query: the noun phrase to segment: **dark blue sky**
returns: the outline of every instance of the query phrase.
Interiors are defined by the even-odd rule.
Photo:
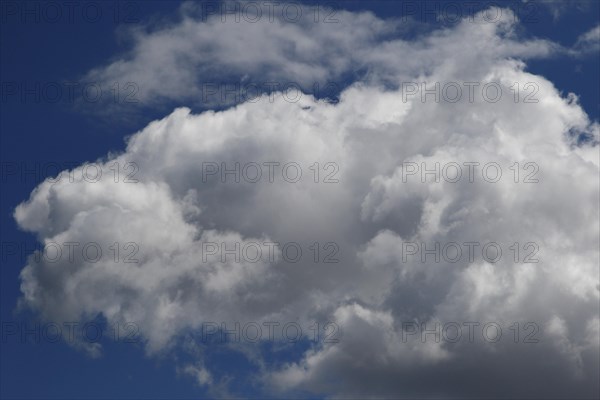
[[[175,12],[179,4],[174,1],[100,2],[103,15],[96,23],[88,22],[76,11],[72,22],[64,14],[58,23],[42,17],[39,22],[30,14],[24,22],[12,13],[12,2],[2,2],[0,71],[2,86],[0,125],[0,157],[4,170],[1,177],[0,216],[0,238],[3,245],[0,274],[0,311],[3,325],[13,322],[35,324],[27,313],[16,313],[17,300],[20,294],[18,276],[36,242],[35,237],[17,229],[12,212],[44,178],[56,174],[56,164],[65,169],[72,165],[94,160],[110,151],[123,149],[125,136],[145,126],[149,121],[164,116],[167,112],[139,107],[133,115],[127,113],[104,116],[75,107],[65,96],[54,104],[29,93],[25,99],[9,94],[10,85],[24,85],[28,88],[68,81],[77,81],[85,72],[106,62],[127,49],[127,44],[119,42],[118,29],[141,22],[154,21]],[[13,337],[2,341],[0,384],[2,398],[188,398],[206,395],[188,379],[177,375],[168,359],[147,359],[140,344],[105,342],[104,357],[93,359],[61,343],[23,344]],[[547,77],[561,90],[578,94],[583,108],[596,121],[600,115],[600,61],[598,57],[576,58],[561,57],[528,63],[528,71]],[[549,7],[536,6],[536,21],[524,23],[525,35],[546,38],[570,47],[580,35],[598,24],[600,3],[591,0],[584,9],[565,8],[557,19]],[[401,11],[396,1],[343,2],[331,3],[351,10],[368,9],[383,17],[397,16]],[[238,356],[223,353],[217,349],[208,362],[244,369],[251,367]],[[18,174],[6,176],[9,165],[20,165]],[[257,394],[250,384],[243,386],[242,392],[250,396]],[[18,246],[17,254],[12,254],[8,242]],[[36,2],[26,2],[33,10],[40,5]],[[21,175],[22,168],[39,170]],[[115,6],[120,13],[115,22]],[[232,374],[237,372],[229,367]]]

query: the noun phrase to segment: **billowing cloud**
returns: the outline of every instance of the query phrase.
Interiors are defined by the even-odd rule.
[[[521,41],[509,10],[501,10],[505,17],[493,23],[467,21],[408,40],[397,38],[397,21],[385,21],[367,13],[341,13],[340,24],[224,24],[213,19],[202,23],[185,14],[181,23],[150,34],[138,33],[131,56],[91,73],[105,80],[129,76],[145,88],[144,96],[183,100],[194,98],[204,69],[251,75],[254,81],[263,70],[271,80],[321,81],[366,68],[369,76],[347,87],[336,104],[306,94],[293,101],[282,92],[218,112],[193,113],[189,108],[179,108],[129,137],[125,151],[99,160],[103,179],[85,179],[85,165],[69,172],[72,179],[46,180],[14,212],[20,228],[36,233],[43,243],[97,243],[104,251],[116,243],[122,250],[116,263],[112,252],[93,263],[77,250],[72,261],[66,257],[54,262],[32,256],[21,274],[23,303],[48,320],[62,321],[103,316],[111,323],[136,321],[152,355],[171,350],[183,335],[200,330],[206,321],[238,323],[281,321],[335,323],[342,334],[338,341],[317,343],[295,359],[275,366],[261,361],[251,349],[236,349],[253,355],[265,392],[299,391],[329,395],[443,395],[593,396],[598,394],[598,304],[600,297],[598,262],[599,127],[581,109],[574,94],[562,96],[549,80],[526,71],[525,59],[552,54],[553,44],[541,40]],[[199,361],[180,367],[180,372],[208,387],[219,379],[199,354]],[[236,260],[206,247],[208,243],[255,251]],[[302,248],[304,257],[291,263],[282,250],[290,242]],[[115,175],[115,167],[135,166],[134,182]],[[326,244],[334,244],[336,263],[322,263]],[[254,49],[240,48],[239,37],[249,37]],[[135,263],[122,262],[125,251],[134,251]],[[310,246],[317,242],[321,252],[316,263]]]

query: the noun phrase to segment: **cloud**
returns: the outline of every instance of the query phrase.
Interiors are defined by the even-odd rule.
[[[212,377],[209,371],[204,367],[200,365],[188,364],[179,371],[184,374],[190,375],[195,378],[198,384],[202,386],[207,385],[212,385]]]
[[[573,51],[577,55],[597,54],[600,50],[600,24],[587,32],[579,36],[574,46]]]
[[[525,59],[553,54],[553,45],[543,40],[524,41],[516,34],[518,24],[508,17],[495,24],[466,22],[410,39],[384,38],[395,31],[397,22],[381,20],[371,14],[342,12],[339,25],[223,24],[213,19],[202,23],[184,15],[179,23],[149,34],[138,31],[130,57],[91,72],[103,80],[138,78],[146,99],[190,100],[197,94],[199,77],[192,71],[223,70],[226,78],[248,73],[256,81],[264,70],[268,79],[327,80],[367,67],[369,76],[345,88],[336,104],[306,94],[291,102],[281,92],[217,112],[192,113],[191,108],[179,108],[129,137],[125,151],[99,160],[103,179],[91,183],[83,165],[70,172],[71,179],[46,180],[14,211],[17,223],[46,243],[97,243],[108,255],[93,263],[77,250],[73,261],[63,257],[55,262],[31,256],[21,274],[22,306],[36,310],[43,319],[58,321],[92,318],[101,313],[111,323],[136,322],[151,355],[175,349],[182,335],[199,330],[206,321],[240,322],[295,321],[304,326],[334,322],[343,334],[338,343],[319,342],[288,363],[273,365],[256,360],[264,392],[300,391],[327,395],[558,396],[590,396],[598,394],[598,256],[599,131],[571,94],[563,98],[550,81],[526,71]],[[457,322],[465,339],[469,322],[477,322],[476,340],[440,341],[413,329]],[[430,249],[452,243],[461,245],[465,256],[454,262],[401,253],[409,242]],[[234,169],[236,164],[263,166],[259,182],[215,174],[206,179],[207,166]],[[204,243],[223,244],[226,249],[260,248],[260,259],[208,257]],[[180,370],[205,385],[221,380],[201,358]],[[424,95],[401,83],[426,82],[463,92],[455,101],[448,101],[448,92]],[[315,262],[309,245],[335,242],[339,263]],[[110,245],[136,244],[135,263],[115,262]],[[283,251],[284,243],[296,243],[306,252],[299,262],[288,262]],[[480,328],[491,321],[503,330],[502,341],[484,340]],[[494,263],[480,250],[484,243],[500,244],[504,255]],[[115,178],[115,167],[136,165],[135,183]],[[281,167],[293,161],[302,171],[301,179],[292,183]],[[407,170],[408,165],[434,170],[439,163],[438,181]],[[462,179],[454,182],[442,173],[451,162],[462,167]],[[498,164],[503,174],[497,181],[482,173],[484,165]],[[481,243],[470,260],[464,243]],[[479,163],[472,182],[468,179],[468,163]],[[518,343],[513,342],[514,322],[520,323]],[[472,100],[465,82],[475,82]],[[250,48],[240,45],[239,37],[249,38]],[[268,162],[273,162],[273,182],[269,180]],[[337,183],[323,180],[333,170]],[[527,255],[539,259],[537,263],[523,263]],[[522,343],[529,334],[539,341]]]
[[[524,0],[523,9],[528,11],[535,15],[540,11],[538,10],[545,8],[549,11],[553,18],[555,23],[569,13],[575,11],[580,12],[589,12],[591,4],[590,2],[578,0],[567,0],[559,2],[551,0],[535,0],[537,1]]]
[[[254,8],[241,7],[237,13],[210,12],[198,5],[186,3],[180,8],[180,20],[175,23],[153,27],[136,27],[126,33],[132,48],[128,53],[105,65],[89,71],[84,79],[111,89],[116,81],[123,85],[133,82],[136,86],[135,99],[145,106],[155,107],[166,102],[201,107],[223,107],[254,98],[261,93],[299,87],[305,92],[325,96],[331,90],[346,87],[346,82],[358,80],[394,85],[401,81],[429,74],[444,60],[446,68],[457,68],[451,61],[466,57],[460,65],[465,76],[475,77],[488,69],[483,60],[498,60],[509,56],[524,59],[546,57],[560,50],[560,46],[543,39],[519,40],[513,31],[516,15],[509,9],[491,8],[487,14],[479,14],[474,18],[469,17],[452,29],[435,31],[428,25],[407,17],[383,20],[368,12],[352,12],[339,10],[328,19],[326,9],[295,5],[301,15],[297,18],[289,16],[292,12],[271,12],[269,7],[256,15]],[[464,40],[469,40],[470,50],[463,46]]]

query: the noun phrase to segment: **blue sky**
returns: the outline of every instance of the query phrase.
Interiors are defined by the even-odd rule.
[[[65,169],[93,161],[111,152],[123,152],[125,138],[147,126],[150,122],[167,116],[177,107],[187,106],[196,114],[208,108],[228,108],[229,104],[214,107],[191,104],[188,97],[158,98],[133,104],[69,102],[64,97],[58,102],[36,101],[28,94],[24,100],[10,92],[9,85],[35,87],[36,83],[85,82],[87,73],[117,60],[131,48],[133,42],[126,30],[141,27],[141,32],[155,31],[168,24],[177,24],[180,3],[168,1],[132,2],[94,2],[102,5],[103,15],[97,23],[90,23],[77,12],[72,23],[65,18],[56,23],[41,17],[40,21],[22,20],[11,12],[14,1],[2,4],[0,72],[2,85],[0,158],[5,168],[43,168],[23,176],[2,174],[0,231],[3,248],[0,273],[1,301],[0,309],[3,326],[13,323],[34,325],[36,312],[29,310],[17,311],[17,303],[21,295],[19,275],[37,242],[35,234],[19,228],[12,213],[45,178],[55,175],[54,163]],[[191,355],[182,350],[147,356],[142,343],[121,343],[103,339],[103,357],[93,358],[65,343],[21,343],[13,337],[2,342],[0,394],[2,398],[195,398],[216,395],[211,389],[197,384],[187,375],[173,368]],[[600,114],[600,57],[597,49],[589,54],[579,55],[558,54],[526,60],[525,71],[545,78],[566,96],[569,91],[579,95],[579,103],[591,121],[598,121]],[[520,23],[517,28],[518,40],[543,39],[571,49],[580,37],[597,26],[600,18],[600,3],[585,0],[569,7],[535,2],[535,21]],[[218,345],[206,348],[203,358],[215,376],[234,376],[227,389],[234,396],[260,397],[267,395],[253,375],[256,366],[241,354]],[[327,3],[352,12],[371,11],[378,19],[387,20],[403,15],[397,1]],[[297,360],[311,344],[302,343],[274,353],[267,346],[261,350],[267,364],[278,365],[284,360]],[[409,42],[444,26],[451,28],[456,24],[444,24],[428,18],[425,25],[407,25],[407,31],[393,34]],[[342,90],[356,81],[357,75],[341,74],[333,78]],[[288,390],[286,396],[326,397],[327,393],[316,393],[300,388]],[[211,76],[217,83],[232,77],[224,68],[223,76]],[[476,2],[478,11],[489,7],[488,2]],[[121,13],[118,23],[113,19],[116,4]],[[8,250],[12,243],[19,246],[18,255]],[[34,10],[40,3],[27,2]],[[515,2],[506,2],[505,6],[514,8]],[[129,12],[132,21],[122,21]],[[257,68],[254,72],[259,78],[262,70]],[[63,12],[66,6],[58,1]]]

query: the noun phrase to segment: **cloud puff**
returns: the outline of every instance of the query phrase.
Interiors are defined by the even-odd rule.
[[[573,94],[564,98],[548,80],[525,71],[525,59],[552,53],[549,42],[520,40],[511,17],[494,24],[465,22],[412,39],[382,39],[395,31],[397,22],[381,20],[370,14],[344,12],[339,25],[223,24],[214,20],[199,22],[185,15],[179,24],[148,34],[138,33],[131,56],[91,73],[108,81],[117,76],[144,80],[145,96],[184,100],[194,97],[204,69],[211,68],[233,74],[258,74],[264,70],[270,79],[322,80],[367,66],[371,77],[345,88],[336,104],[305,95],[293,102],[280,92],[218,112],[194,113],[182,107],[131,136],[124,152],[99,161],[104,179],[92,183],[83,178],[84,165],[70,172],[75,179],[43,182],[14,212],[18,225],[48,243],[137,244],[136,263],[113,262],[112,255],[92,263],[75,251],[75,262],[65,258],[53,263],[32,256],[22,272],[22,304],[55,321],[103,316],[111,322],[136,321],[151,354],[170,350],[185,333],[198,330],[204,321],[266,321],[335,322],[344,334],[338,343],[319,343],[286,364],[267,367],[258,360],[264,391],[304,391],[332,395],[482,395],[589,396],[598,393],[598,199],[598,125],[590,121]],[[408,242],[432,246],[476,241],[501,245],[505,253],[493,263],[478,248],[473,258],[433,261],[401,252]],[[480,329],[474,341],[436,341],[411,329],[453,323],[497,324],[503,331],[503,341],[482,340]],[[276,162],[273,180],[222,182],[218,174],[206,179],[207,166]],[[297,243],[305,250],[313,243],[336,242],[339,263],[315,263],[311,254],[292,264],[283,258],[282,244]],[[203,243],[223,243],[228,249],[259,244],[262,256],[258,260],[205,258]],[[463,93],[455,102],[414,93],[404,82],[458,83]],[[463,179],[421,179],[420,173],[408,175],[407,166],[436,166],[463,165]],[[219,379],[202,360],[180,369],[205,386]],[[135,183],[112,179],[115,165],[136,165]],[[296,162],[304,173],[296,183],[282,177],[281,165]],[[482,174],[483,165],[498,164],[504,175],[494,182]],[[337,182],[323,182],[324,164],[331,163]],[[537,263],[522,263],[531,250],[526,243],[536,246]],[[479,163],[473,181],[469,181],[465,163]],[[517,344],[512,340],[515,321],[524,329]],[[240,47],[239,37],[249,37],[255,51]],[[535,331],[536,343],[523,343],[522,337]],[[466,82],[476,82],[471,100]],[[315,183],[314,162],[322,174]],[[508,248],[518,242],[519,256]],[[533,171],[536,182],[523,181]],[[273,258],[266,256],[275,241]],[[502,95],[490,100],[499,87]]]

